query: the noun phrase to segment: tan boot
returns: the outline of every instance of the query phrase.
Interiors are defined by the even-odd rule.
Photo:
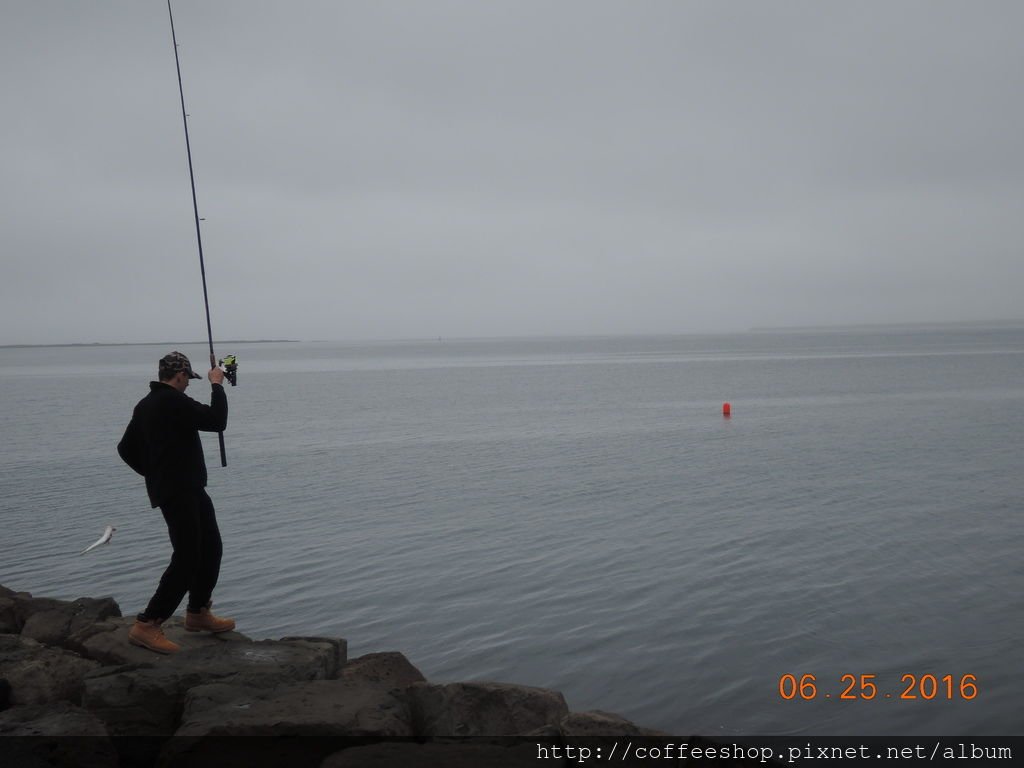
[[[235,630],[235,620],[228,618],[222,618],[215,615],[210,611],[212,601],[201,609],[200,613],[186,612],[184,626],[186,630],[191,632],[206,631],[213,633],[220,633]]]
[[[129,643],[163,654],[171,654],[180,650],[180,646],[167,638],[164,634],[159,620],[144,621],[137,619],[129,632]]]

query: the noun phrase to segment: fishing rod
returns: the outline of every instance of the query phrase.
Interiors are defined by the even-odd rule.
[[[209,343],[210,363],[211,369],[217,366],[217,359],[214,351],[211,319],[201,235],[192,158],[189,139],[187,115],[185,108],[180,63],[171,7],[171,1],[167,0],[168,11],[172,35],[185,137],[196,231]],[[221,363],[225,365],[225,374],[233,387],[237,382],[237,361],[235,355],[228,355]],[[227,462],[224,435],[222,431],[218,433],[222,467],[227,467]]]

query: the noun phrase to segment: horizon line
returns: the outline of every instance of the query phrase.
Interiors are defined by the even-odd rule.
[[[459,340],[568,338],[621,338],[651,336],[694,336],[813,331],[820,332],[883,329],[935,329],[953,327],[998,328],[1011,328],[1024,327],[1024,318],[1012,319],[928,321],[827,324],[818,325],[753,326],[743,331],[735,330],[684,332],[680,331],[538,335],[534,334],[478,336],[386,337],[353,339],[232,339],[218,340],[217,344],[321,343],[375,343]],[[210,343],[206,339],[193,341],[149,341],[127,342],[100,341],[84,342],[19,343],[0,344],[0,349],[31,348],[142,346],[206,346]]]

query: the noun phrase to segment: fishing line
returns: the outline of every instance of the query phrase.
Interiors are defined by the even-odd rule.
[[[210,357],[210,369],[216,367],[217,363],[214,351],[211,319],[201,235],[192,158],[190,147],[187,116],[184,99],[180,63],[171,7],[171,1],[167,0],[168,11],[172,35],[185,137],[196,231],[207,325]],[[227,467],[226,451],[223,431],[218,433],[222,467]]]

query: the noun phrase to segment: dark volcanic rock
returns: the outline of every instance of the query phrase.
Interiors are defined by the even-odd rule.
[[[197,686],[219,680],[242,686],[251,685],[265,688],[288,682],[324,679],[335,660],[336,649],[331,643],[266,641],[254,642],[232,632],[216,636],[208,633],[187,633],[186,650],[165,657],[144,650],[146,662],[99,670],[86,680],[82,704],[104,721],[124,760],[131,762],[153,762],[162,744],[178,727],[187,691]],[[236,640],[224,639],[231,634]]]
[[[647,768],[653,760],[660,766],[674,766],[678,764],[675,754],[670,750],[664,750],[664,745],[675,742],[671,735],[660,731],[643,728],[618,715],[601,711],[590,711],[570,714],[561,721],[561,744],[585,748],[592,759],[599,756],[607,757],[619,752],[613,761],[628,768]],[[637,748],[657,748],[661,757],[648,759],[646,751],[643,758],[636,758]],[[626,744],[631,745],[633,755],[627,755],[624,748]],[[574,761],[570,756],[566,762],[570,764]]]
[[[341,670],[340,679],[360,685],[377,687],[387,690],[405,690],[415,683],[427,681],[422,674],[403,654],[396,652],[370,653],[349,661]]]
[[[135,621],[134,617],[107,619],[82,628],[67,638],[66,646],[86,657],[96,660],[106,665],[145,664],[161,665],[174,663],[175,656],[158,654],[131,644],[128,639],[129,629]],[[183,652],[209,648],[215,648],[238,642],[251,643],[250,639],[237,632],[214,634],[206,632],[185,632],[181,618],[174,617],[164,624],[165,636],[182,646]]]
[[[19,634],[27,616],[32,612],[31,602],[33,599],[31,594],[26,592],[17,592],[0,585],[0,634]]]
[[[304,643],[313,646],[321,646],[325,644],[331,646],[334,650],[333,660],[329,665],[326,675],[327,679],[337,679],[341,669],[347,662],[347,641],[342,638],[307,636],[289,636],[281,638],[281,642],[296,643]]]
[[[135,681],[126,688],[143,689],[151,686],[176,700],[179,706],[183,703],[185,691],[196,685],[218,680],[240,684],[273,685],[281,683],[326,678],[335,658],[335,648],[327,643],[268,641],[254,642],[234,633],[227,633],[217,636],[206,633],[189,633],[192,637],[186,640],[185,649],[175,654],[164,656],[141,649],[143,662],[102,670],[90,677],[86,685],[85,707],[135,707],[139,691],[121,690],[123,681]],[[227,634],[235,635],[234,641],[224,639]]]
[[[161,764],[177,766],[219,766],[225,749],[230,749],[234,757],[247,766],[278,765],[317,765],[323,757],[346,746],[388,741],[412,740],[413,734],[408,706],[393,694],[378,687],[361,685],[343,680],[319,680],[310,682],[279,685],[268,690],[251,685],[217,683],[195,687],[188,693],[181,725],[162,755]]]
[[[447,768],[535,766],[538,759],[573,762],[565,753],[545,756],[539,750],[586,744],[593,750],[616,741],[662,744],[667,734],[641,728],[619,716],[598,711],[570,714],[563,695],[552,690],[494,682],[430,684],[401,652],[371,653],[349,661],[345,639],[297,636],[257,642],[237,633],[187,633],[179,617],[164,624],[166,636],[183,646],[179,653],[163,656],[129,644],[128,634],[135,617],[123,617],[113,598],[54,600],[0,587],[0,767],[69,766],[160,766],[164,768],[289,766]]]
[[[4,596],[0,596],[0,634],[20,634],[21,626],[18,620],[15,605],[15,601],[10,597]]]
[[[389,691],[340,680],[318,680],[301,683],[289,683],[268,688],[223,683],[199,686],[190,691],[178,736],[204,735],[218,730],[268,735],[320,732],[354,744],[385,740],[407,740],[413,738],[408,706]]]
[[[338,680],[268,686],[249,683],[221,682],[193,687],[186,694],[181,725],[164,752],[164,761],[177,765],[216,765],[224,749],[243,750],[246,765],[315,764],[323,757],[350,744],[359,744],[388,739],[412,739],[413,733],[407,691],[412,684],[423,681],[423,675],[401,653],[372,653],[351,660],[343,667]],[[288,642],[319,643],[321,638],[292,639]]]
[[[100,621],[121,616],[120,608],[113,598],[108,597],[99,599],[81,598],[69,603],[62,603],[33,611],[26,620],[21,630],[21,634],[44,644],[59,646],[64,645],[70,636],[80,633]]]
[[[117,754],[102,722],[93,715],[67,702],[54,704],[39,704],[14,707],[0,714],[0,765],[24,767],[38,765],[59,768],[106,768],[117,765]]]
[[[670,734],[656,730],[643,728],[616,714],[596,710],[580,713],[571,713],[560,722],[560,730],[565,744],[592,742],[597,739],[617,739],[627,737],[671,738]]]
[[[82,697],[84,677],[99,667],[97,663],[62,649],[46,647],[33,640],[16,635],[0,635],[0,677],[6,680],[9,686],[9,696],[11,705],[46,703],[65,701],[79,703]]]
[[[112,736],[118,737],[131,735],[165,737],[174,732],[180,716],[181,704],[188,686],[201,684],[203,678],[197,674],[187,677],[181,674],[163,674],[163,670],[147,665],[126,665],[122,667],[102,669],[86,680],[82,706],[103,720]]]
[[[61,600],[50,598],[35,598],[30,593],[22,592],[17,592],[9,596],[14,603],[16,617],[20,627],[24,626],[31,617],[37,613],[53,610],[58,610],[65,606],[70,605],[70,601]]]
[[[409,690],[417,736],[422,739],[448,739],[487,740],[526,736],[535,730],[556,728],[568,714],[568,708],[562,693],[545,689],[501,683],[485,682],[439,684],[415,683]]]

